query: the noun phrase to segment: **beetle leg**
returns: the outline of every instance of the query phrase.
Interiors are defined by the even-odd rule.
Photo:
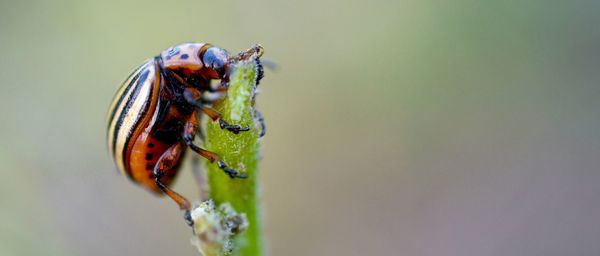
[[[262,138],[266,133],[266,127],[264,119],[262,113],[256,109],[254,109],[254,115],[256,120],[259,124],[261,128],[261,131],[259,137]]]
[[[237,135],[240,131],[250,131],[250,126],[244,127],[239,126],[241,125],[232,125],[223,120],[221,114],[215,110],[209,107],[202,104],[199,100],[202,96],[199,90],[191,88],[186,88],[183,94],[184,98],[187,102],[200,109],[204,113],[210,117],[213,121],[217,121],[218,119],[221,129],[227,129]]]
[[[154,173],[156,185],[167,195],[174,201],[178,204],[181,210],[185,210],[184,217],[187,224],[191,226],[193,222],[190,215],[191,206],[188,200],[183,196],[167,187],[161,182],[161,178],[164,176],[165,172],[175,167],[177,161],[180,157],[182,152],[183,152],[182,143],[177,143],[169,148],[163,153],[154,167]]]
[[[228,175],[232,178],[243,178],[241,179],[247,178],[247,175],[245,174],[240,173],[236,170],[227,166],[220,158],[216,153],[203,149],[197,146],[190,142],[188,145],[191,149],[200,155],[204,157],[212,163],[217,162],[219,168],[221,169]]]
[[[217,111],[207,106],[203,106],[199,109],[207,115],[214,121],[219,121],[219,126],[220,124],[221,129],[226,129],[234,133],[234,134],[238,134],[241,131],[250,131],[250,126],[242,127],[239,125],[235,124],[233,125],[228,123],[224,120],[222,118],[221,114]]]
[[[201,167],[201,163],[199,158],[197,157],[193,157],[192,160],[192,168],[195,179],[199,189],[199,193],[200,199],[201,201],[205,201],[208,200],[209,190],[207,183],[205,172]]]
[[[191,88],[190,89],[189,87],[184,89],[183,96],[186,101],[187,102],[197,108],[201,108],[203,105],[201,101],[202,94],[199,90]]]
[[[198,127],[195,111],[184,125],[184,130],[183,139],[189,148],[198,154],[205,158],[212,163],[217,162],[219,168],[221,169],[232,178],[247,178],[247,175],[240,173],[236,170],[227,166],[220,158],[216,153],[203,149],[193,143],[194,137]]]

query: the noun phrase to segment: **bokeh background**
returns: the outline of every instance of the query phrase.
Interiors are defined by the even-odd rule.
[[[135,66],[169,46],[186,41],[208,41],[237,53],[258,42],[266,48],[266,57],[279,63],[279,70],[267,72],[258,101],[268,126],[261,172],[268,255],[600,255],[600,1],[510,1],[423,1],[411,0],[335,1],[331,0],[281,1],[96,1],[82,0],[34,1],[2,1],[0,5],[0,255],[198,255],[188,240],[191,235],[174,203],[164,198],[156,198],[117,174],[105,146],[105,115],[115,89]],[[197,191],[187,164],[174,188],[197,200]]]

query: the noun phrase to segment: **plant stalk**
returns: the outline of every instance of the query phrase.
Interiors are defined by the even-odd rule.
[[[256,87],[262,71],[258,60],[263,52],[262,47],[256,46],[231,58],[228,66],[229,84],[226,97],[214,103],[213,108],[220,112],[223,119],[230,124],[237,124],[243,127],[250,127],[250,131],[242,131],[236,134],[220,127],[219,122],[208,122],[207,127],[206,145],[207,149],[218,154],[228,166],[247,176],[247,178],[231,178],[220,169],[216,163],[207,163],[207,169],[208,185],[210,190],[209,195],[216,205],[229,204],[235,212],[246,216],[248,229],[232,237],[232,256],[258,256],[262,255],[261,209],[259,199],[258,162],[260,158],[260,136],[262,128],[255,115],[254,104]]]

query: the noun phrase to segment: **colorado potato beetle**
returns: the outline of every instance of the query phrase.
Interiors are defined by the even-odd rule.
[[[207,115],[214,121],[219,121],[221,128],[237,134],[251,128],[228,123],[222,119],[220,114],[209,106],[211,101],[203,96],[226,92],[227,80],[228,51],[206,43],[185,43],[166,49],[152,59],[146,61],[131,73],[119,88],[115,95],[108,114],[108,148],[118,170],[134,182],[159,195],[166,194],[179,205],[181,209],[186,211],[187,220],[190,225],[189,212],[191,206],[187,199],[168,187],[178,172],[182,157],[187,147],[212,162],[216,162],[221,169],[232,178],[245,178],[245,175],[227,166],[217,154],[201,148],[194,143],[194,137],[200,130],[197,116],[199,111]],[[215,89],[211,84],[211,80],[220,80],[219,86]]]

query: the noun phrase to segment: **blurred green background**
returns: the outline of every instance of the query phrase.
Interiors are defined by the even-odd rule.
[[[189,242],[191,235],[173,201],[155,197],[118,175],[105,147],[105,115],[116,86],[143,60],[174,44],[190,41],[206,41],[236,52],[260,42],[266,49],[266,57],[279,62],[278,71],[267,70],[258,104],[268,122],[261,172],[268,255],[597,255],[600,251],[600,42],[600,1],[387,1],[383,0],[365,1],[100,1],[76,0],[70,1],[1,1],[0,6],[0,156],[2,180],[0,187],[0,255],[198,255]],[[174,188],[197,200],[197,188],[187,164]]]

